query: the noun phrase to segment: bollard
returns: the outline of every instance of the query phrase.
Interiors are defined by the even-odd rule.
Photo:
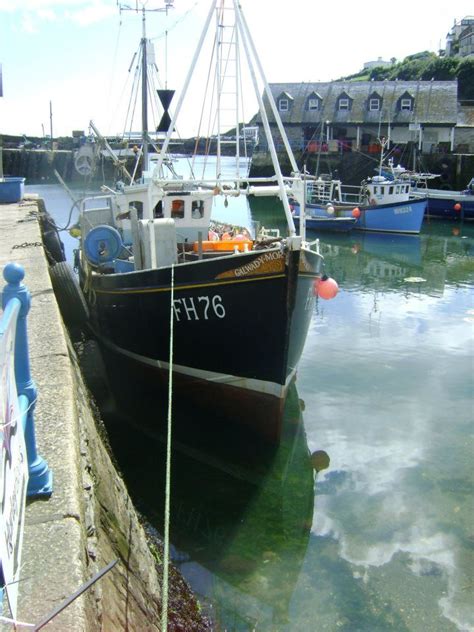
[[[26,414],[26,422],[24,426],[26,450],[27,450],[29,477],[27,492],[28,497],[50,496],[53,490],[52,481],[52,473],[45,459],[38,455],[35,436],[34,416],[37,394],[36,386],[31,377],[27,333],[27,317],[31,304],[31,296],[27,288],[22,282],[25,275],[23,267],[15,263],[9,263],[4,268],[3,275],[8,284],[3,288],[2,301],[3,310],[9,301],[14,298],[18,299],[21,305],[17,320],[15,343],[15,375],[18,397],[24,395],[28,401],[28,406]]]

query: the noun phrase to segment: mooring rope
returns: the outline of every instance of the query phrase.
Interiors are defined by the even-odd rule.
[[[170,315],[170,337],[169,360],[168,404],[167,423],[166,469],[165,496],[164,527],[164,542],[163,565],[162,611],[162,617],[161,626],[162,632],[167,632],[168,616],[168,581],[169,559],[169,534],[170,512],[170,484],[171,462],[171,441],[172,419],[172,411],[173,379],[172,375],[173,367],[173,345],[174,323],[174,264],[172,264],[171,269]]]

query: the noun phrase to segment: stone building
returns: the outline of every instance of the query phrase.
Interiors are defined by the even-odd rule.
[[[461,20],[454,23],[446,38],[446,48],[445,52],[446,56],[455,56],[466,57],[474,54],[474,16],[466,16]]]
[[[474,104],[463,105],[459,102],[457,81],[423,81],[385,80],[381,81],[296,83],[271,83],[270,88],[285,129],[293,149],[308,152],[341,152],[360,151],[366,153],[378,153],[380,147],[379,138],[387,139],[389,148],[411,144],[421,153],[474,153]],[[270,114],[270,124],[273,130],[277,130],[274,118]],[[276,132],[275,136],[277,145],[282,141]],[[260,115],[257,115],[257,124],[262,125]]]

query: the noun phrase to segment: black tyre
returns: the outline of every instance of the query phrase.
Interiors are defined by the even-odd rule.
[[[40,215],[40,222],[45,250],[49,263],[52,264],[66,261],[64,246],[60,238],[54,219],[46,212]]]
[[[59,262],[50,268],[50,275],[53,287],[56,297],[64,322],[68,328],[82,329],[86,326],[89,316],[88,308],[83,294],[76,276],[70,266],[67,262]]]

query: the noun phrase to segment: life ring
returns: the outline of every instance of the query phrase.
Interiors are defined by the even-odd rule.
[[[84,176],[92,174],[93,168],[93,160],[91,156],[86,154],[80,154],[82,155],[77,155],[74,162],[76,170],[78,171],[78,173]]]

